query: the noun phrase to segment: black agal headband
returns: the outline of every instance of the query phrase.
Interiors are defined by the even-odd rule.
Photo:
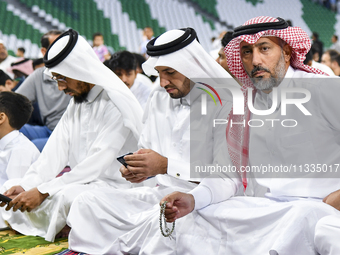
[[[173,41],[170,42],[165,44],[155,46],[154,44],[158,37],[155,38],[150,41],[149,42],[146,47],[147,49],[147,54],[150,56],[159,56],[167,54],[172,53],[185,47],[190,44],[190,43],[196,39],[198,40],[197,35],[194,29],[189,27],[185,28],[179,29],[186,32],[181,36]]]
[[[72,29],[69,29],[69,30],[61,34],[49,47],[43,59],[44,62],[46,67],[49,68],[53,67],[57,65],[67,57],[74,47],[77,41],[78,37],[78,32]],[[69,40],[66,46],[64,47],[60,53],[59,53],[53,58],[49,60],[48,59],[48,54],[53,45],[60,39],[65,36],[66,36],[69,35]]]
[[[273,22],[263,23],[253,24],[242,26],[237,27],[234,29],[233,36],[234,38],[239,36],[244,35],[255,34],[262,31],[271,30],[278,30],[287,28],[289,26],[287,22],[283,19],[279,17],[277,22]]]

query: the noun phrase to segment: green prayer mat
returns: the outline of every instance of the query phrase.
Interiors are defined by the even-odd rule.
[[[64,238],[56,239],[53,243],[46,241],[41,237],[29,236],[25,236],[18,233],[13,230],[4,230],[0,232],[0,255],[14,254],[37,255],[48,255],[55,254],[64,250],[68,248],[68,239]]]

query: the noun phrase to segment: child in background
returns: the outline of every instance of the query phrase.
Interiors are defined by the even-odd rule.
[[[25,96],[9,91],[0,92],[0,188],[8,179],[22,178],[32,163],[39,157],[40,153],[36,146],[31,141],[18,131],[29,119],[33,110],[31,103]]]
[[[106,61],[104,60],[109,60],[111,56],[107,48],[104,44],[103,34],[102,36],[102,34],[98,32],[93,35],[93,48],[95,52],[101,61],[102,62]]]
[[[34,71],[32,63],[34,62],[30,59],[19,58],[16,62],[11,63],[11,66],[6,69],[9,73],[13,73],[14,75],[14,82],[13,80],[15,87],[11,89],[13,90],[11,91],[16,91],[28,76]]]
[[[2,70],[0,68],[0,92],[3,91],[11,91],[15,86],[15,84],[10,76]]]
[[[137,73],[137,61],[135,57],[131,52],[125,51],[118,51],[120,52],[115,52],[112,56],[109,61],[105,61],[104,64],[110,69],[124,82],[134,95],[139,102],[143,109],[144,109],[153,86],[153,84],[149,78],[144,75]]]
[[[17,50],[16,55],[17,57],[24,58],[25,50],[25,48],[21,47],[20,46]]]

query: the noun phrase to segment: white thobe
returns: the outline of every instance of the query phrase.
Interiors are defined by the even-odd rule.
[[[138,73],[134,82],[130,89],[131,91],[137,99],[140,104],[142,107],[144,109],[151,91],[152,89],[152,84],[151,80],[144,75]]]
[[[0,187],[9,179],[22,178],[29,168],[32,163],[36,161],[40,154],[39,150],[36,147],[33,143],[17,130],[14,130],[3,137],[0,141]]]
[[[303,88],[311,92],[311,99],[302,105],[312,114],[306,117],[295,105],[287,105],[287,115],[281,115],[282,105],[281,97],[278,96],[278,106],[273,114],[265,116],[252,115],[252,119],[262,120],[265,124],[259,128],[250,128],[250,165],[255,166],[267,165],[276,166],[287,166],[297,170],[288,174],[280,175],[280,173],[274,175],[258,175],[256,179],[259,184],[266,187],[270,190],[270,196],[278,199],[282,197],[310,197],[322,199],[332,192],[340,188],[340,182],[336,177],[340,176],[335,172],[336,164],[340,163],[339,153],[333,153],[340,150],[340,139],[336,130],[340,130],[340,119],[336,117],[340,104],[337,95],[340,91],[338,78],[322,78],[318,75],[310,74],[290,68],[287,73],[286,78],[293,77],[282,82],[279,86],[279,90]],[[254,105],[256,109],[270,109],[273,93],[267,94],[258,92],[255,98]],[[327,165],[328,173],[312,173],[312,168],[318,164]],[[287,98],[303,98],[303,93],[287,93]],[[285,121],[291,118],[298,123],[296,127],[284,127],[296,124],[292,121]],[[265,119],[278,119],[274,123]],[[333,174],[330,174],[330,166],[332,166]]]
[[[2,211],[3,219],[8,221],[12,228],[26,235],[36,235],[44,237],[47,241],[53,241],[55,236],[66,224],[66,219],[71,203],[76,196],[83,191],[95,188],[108,186],[116,188],[129,188],[130,184],[122,178],[119,171],[120,163],[116,160],[117,156],[137,149],[137,141],[130,130],[124,126],[122,116],[118,109],[108,96],[105,90],[98,86],[94,86],[89,92],[86,102],[77,104],[72,100],[63,116],[49,139],[38,161],[33,164],[19,184],[26,190],[36,187],[43,194],[48,193],[49,197],[37,208],[28,213]],[[72,170],[60,177],[55,178],[68,163]],[[8,189],[13,183],[4,184]]]
[[[316,68],[322,71],[330,76],[335,76],[335,75],[332,69],[328,66],[324,64],[317,62],[313,60],[312,61],[312,67]]]
[[[152,87],[154,87],[154,84],[149,77],[144,74],[138,73],[137,74],[138,79],[142,81],[143,83]]]
[[[206,116],[199,113],[190,111],[195,107],[200,109],[202,91],[194,87],[188,95],[181,99],[172,99],[163,88],[157,89],[150,97],[145,113],[145,125],[139,141],[140,147],[151,149],[168,158],[168,165],[167,174],[154,177],[146,182],[156,183],[156,187],[144,187],[127,190],[115,190],[107,188],[81,194],[73,203],[68,218],[68,224],[72,228],[69,237],[69,246],[71,250],[79,251],[94,254],[121,254],[125,253],[140,254],[173,254],[175,247],[175,241],[161,236],[159,228],[159,201],[166,195],[174,191],[188,192],[197,185],[188,181],[200,181],[199,177],[193,178],[190,174],[190,163],[201,164],[212,163],[218,150],[225,149],[225,139],[219,140],[225,133],[225,126],[218,128],[213,127],[213,119],[219,119],[226,118],[231,108],[230,94],[223,103],[223,107],[215,106],[212,100],[208,101],[208,111]],[[98,233],[94,239],[93,233]]]
[[[260,126],[264,123],[263,127],[250,127],[249,167],[272,166],[295,166],[299,170],[299,166],[312,169],[312,164],[323,164],[328,166],[328,173],[294,173],[282,175],[278,173],[274,175],[250,175],[259,184],[268,189],[267,198],[247,198],[235,197],[221,203],[209,206],[192,214],[187,216],[185,224],[177,229],[177,250],[179,254],[269,254],[317,254],[313,243],[315,223],[321,218],[327,215],[340,214],[334,208],[322,202],[323,198],[334,191],[340,189],[338,174],[334,172],[336,165],[340,163],[339,151],[340,147],[339,133],[340,123],[337,112],[340,107],[338,97],[340,90],[338,78],[330,78],[295,70],[289,67],[285,80],[279,85],[278,90],[304,88],[311,93],[311,99],[303,105],[313,116],[306,116],[294,105],[287,105],[287,115],[281,115],[283,103],[279,97],[276,109],[271,115],[252,115],[251,126]],[[218,180],[208,180],[202,182],[205,189],[209,188],[211,196],[200,197],[195,194],[203,194],[203,188],[199,187],[192,191],[194,198],[198,200],[202,207],[214,203],[220,202],[230,197],[230,193],[219,195]],[[268,94],[257,92],[254,103],[254,108],[260,110],[271,109],[273,93]],[[294,119],[299,124],[295,127],[284,127],[281,122],[286,119]],[[302,93],[288,93],[286,98],[304,98]],[[333,165],[333,173],[330,174],[329,165]],[[284,122],[284,125],[291,125],[295,122]],[[268,119],[277,119],[274,123]],[[201,239],[207,240],[202,244]]]
[[[340,52],[340,42],[338,41],[337,41],[331,45],[329,49],[333,49],[337,51],[338,52]]]
[[[318,222],[315,228],[315,239],[314,239],[317,250],[320,255],[336,255],[340,254],[340,248],[339,239],[338,241],[340,234],[340,216],[332,215],[323,218]]]

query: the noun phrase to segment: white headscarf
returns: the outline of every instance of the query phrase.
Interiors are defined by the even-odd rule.
[[[223,87],[227,87],[231,90],[236,91],[234,90],[240,91],[240,86],[225,69],[218,64],[203,48],[197,40],[195,39],[188,45],[178,50],[168,54],[157,56],[150,56],[147,61],[143,63],[142,68],[147,75],[153,75],[158,76],[158,73],[154,67],[160,66],[164,66],[172,68],[191,80],[195,82],[206,81],[210,79],[214,80],[213,85],[222,85]],[[170,30],[159,36],[155,41],[154,46],[164,45],[174,41],[183,35],[186,32],[182,30]],[[165,89],[159,86],[154,88],[149,98],[157,91],[161,91]]]
[[[174,69],[190,79],[199,78],[232,78],[229,73],[220,66],[203,48],[197,40],[193,40],[190,44],[181,49],[169,54],[158,56],[150,56],[147,61],[143,63],[142,67],[144,71],[147,75],[153,75],[158,76],[158,73],[155,69],[155,67],[160,66],[166,66]],[[154,45],[157,46],[165,44],[174,41],[185,33],[183,30],[170,30],[159,36],[156,40]],[[238,83],[234,84],[239,87]]]
[[[60,63],[55,66],[45,70],[45,74],[52,76],[51,72],[54,72],[67,77],[99,86],[103,88],[108,94],[113,103],[117,106],[123,117],[124,125],[132,131],[137,141],[142,128],[142,120],[143,110],[135,97],[126,85],[108,68],[100,61],[91,47],[83,37],[78,36],[77,42],[71,52]],[[52,59],[65,48],[69,40],[69,35],[57,38],[56,40],[51,46],[48,51],[48,60]]]

